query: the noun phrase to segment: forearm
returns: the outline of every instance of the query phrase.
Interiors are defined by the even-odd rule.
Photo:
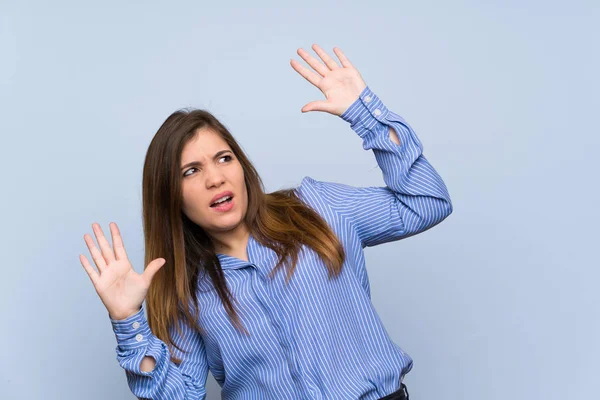
[[[182,336],[175,332],[171,332],[174,342],[182,346],[193,355],[191,359],[180,351],[175,354],[183,363],[175,364],[171,359],[171,352],[167,345],[153,334],[149,327],[148,322],[144,314],[144,308],[137,313],[124,320],[111,320],[118,344],[116,350],[118,363],[126,372],[127,381],[132,393],[139,398],[155,400],[176,400],[184,398],[204,399],[206,394],[205,383],[208,372],[205,349],[200,336],[186,326]],[[184,347],[182,342],[184,337],[188,339]]]
[[[389,135],[391,140],[395,143],[399,145],[400,145],[400,142],[397,134],[394,129],[390,127],[389,130]]]
[[[153,357],[149,356],[145,356],[140,365],[140,369],[145,372],[149,372],[153,370],[156,364],[156,361]]]

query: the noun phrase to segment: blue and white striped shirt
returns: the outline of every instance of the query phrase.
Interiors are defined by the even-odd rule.
[[[341,116],[362,139],[364,150],[372,149],[387,187],[355,187],[339,183],[319,181],[306,175],[297,189],[299,197],[317,211],[328,223],[341,240],[347,255],[341,275],[329,281],[326,266],[311,248],[303,247],[292,279],[286,286],[284,269],[272,279],[267,277],[277,262],[277,255],[270,249],[262,246],[251,235],[247,246],[248,262],[224,254],[217,254],[228,285],[236,300],[236,308],[244,325],[251,334],[248,338],[236,330],[208,280],[199,280],[197,294],[200,309],[198,320],[207,333],[203,336],[188,327],[183,328],[192,352],[185,355],[175,348],[176,355],[185,360],[178,366],[171,362],[169,348],[149,330],[143,306],[138,313],[124,320],[111,320],[117,341],[117,361],[125,369],[129,388],[140,399],[205,399],[205,385],[209,369],[221,387],[223,399],[378,399],[399,389],[401,380],[414,364],[412,358],[392,341],[372,304],[363,248],[398,240],[426,231],[444,219],[453,211],[448,191],[442,179],[422,154],[422,145],[413,130],[402,117],[390,111],[367,86],[356,100]],[[147,354],[156,359],[156,367],[150,372],[141,372],[140,363]],[[393,142],[389,135],[389,126],[397,132],[401,145]],[[173,327],[173,336],[176,343],[182,346],[182,339]]]

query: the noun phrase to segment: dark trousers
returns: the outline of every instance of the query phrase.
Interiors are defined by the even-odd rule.
[[[407,388],[405,384],[401,382],[401,388],[397,391],[380,398],[380,400],[409,400],[409,396]]]

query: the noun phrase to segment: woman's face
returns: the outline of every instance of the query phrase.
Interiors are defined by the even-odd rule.
[[[181,157],[181,169],[183,197],[183,211],[189,219],[203,228],[208,234],[221,233],[234,230],[243,222],[246,214],[248,198],[242,166],[227,143],[214,131],[210,128],[204,128],[197,131],[196,135],[184,146]],[[231,199],[230,204],[224,203],[226,210],[220,210],[211,206],[216,195],[219,199],[222,192],[230,192]]]

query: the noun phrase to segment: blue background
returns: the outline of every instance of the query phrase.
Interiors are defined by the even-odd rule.
[[[115,340],[106,311],[77,257],[89,253],[82,237],[96,220],[107,233],[109,221],[118,223],[135,270],[143,272],[143,241],[141,221],[141,174],[145,152],[154,133],[170,113],[181,107],[207,108],[226,124],[254,162],[269,191],[298,185],[303,176],[361,186],[385,184],[372,153],[362,149],[361,140],[342,119],[324,112],[300,113],[301,106],[324,96],[289,66],[290,58],[302,61],[295,50],[317,43],[333,56],[332,47],[339,46],[388,108],[407,119],[424,145],[424,154],[444,179],[453,200],[454,213],[437,227],[405,240],[365,249],[373,302],[393,340],[414,358],[414,367],[405,380],[413,399],[597,399],[600,322],[598,242],[598,164],[599,10],[598,2],[516,1],[478,2],[474,1],[276,2],[131,1],[56,1],[3,1],[0,5],[0,112],[2,191],[2,277],[0,281],[1,330],[0,399],[132,399],[124,373],[116,361]],[[219,399],[221,390],[209,374],[208,399]]]

